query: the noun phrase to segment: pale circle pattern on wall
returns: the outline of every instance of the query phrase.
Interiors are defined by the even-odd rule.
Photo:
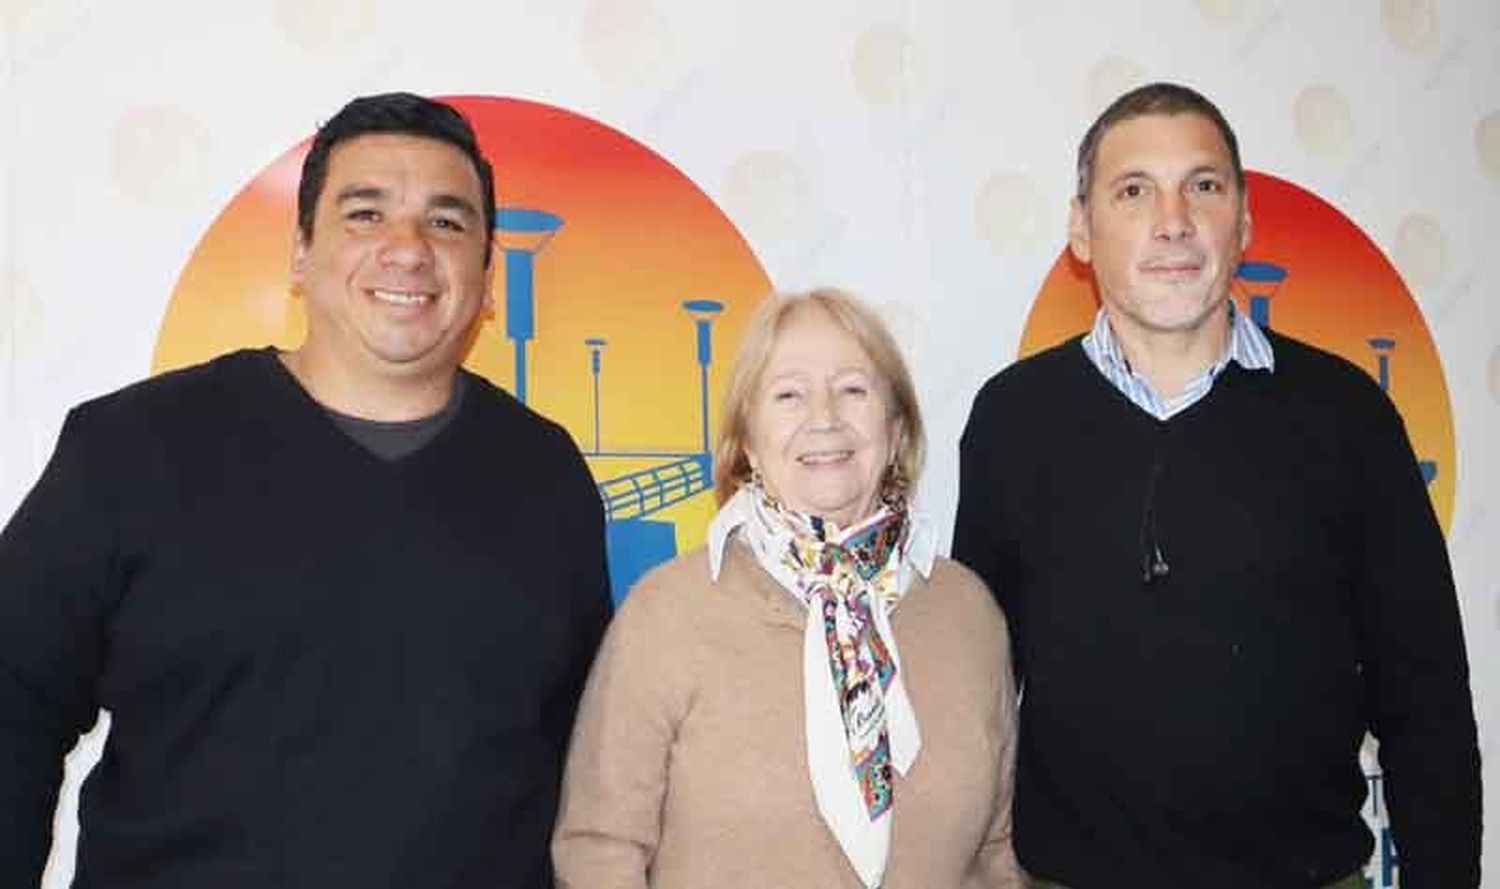
[[[39,5],[40,0],[0,0],[0,28],[11,29],[19,28],[30,11]]]
[[[731,165],[726,175],[723,188],[723,200],[732,217],[756,240],[766,242],[780,240],[792,234],[805,216],[809,202],[809,186],[807,177],[796,160],[784,152],[775,150],[754,150],[741,155]]]
[[[658,76],[669,53],[671,43],[667,20],[652,0],[593,0],[584,14],[581,33],[583,55],[597,75],[611,87],[638,87]]]
[[[1353,131],[1353,123],[1348,102],[1341,92],[1330,86],[1319,85],[1305,88],[1295,100],[1293,112],[1295,128],[1301,144],[1312,153],[1330,159],[1342,159],[1347,155]]]
[[[1380,14],[1382,29],[1392,44],[1402,51],[1416,56],[1426,56],[1434,54],[1438,48],[1440,40],[1437,0],[1380,0]]]
[[[1244,15],[1246,4],[1245,0],[1197,0],[1197,6],[1204,17],[1212,21],[1224,23],[1236,21]]]
[[[349,50],[365,40],[372,32],[375,20],[372,0],[278,0],[276,18],[280,30],[290,43],[307,52],[332,53]]]
[[[1020,173],[1004,172],[991,175],[982,186],[976,199],[975,214],[979,234],[995,253],[1009,253],[1035,246],[1039,242],[1041,210],[1041,200],[1036,186],[1032,180]]]
[[[1146,76],[1143,68],[1132,60],[1116,56],[1107,56],[1094,64],[1089,70],[1086,83],[1086,98],[1091,113],[1102,110],[1123,93],[1143,84]]]
[[[216,150],[212,133],[205,123],[186,110],[171,106],[143,106],[129,111],[115,124],[112,135],[111,158],[115,184],[123,194],[156,211],[169,211],[195,196],[205,187],[203,159]]]
[[[880,24],[862,31],[856,38],[851,66],[855,83],[861,94],[876,105],[900,105],[910,100],[919,89],[922,77],[922,66],[917,45],[905,29],[893,24]]]
[[[1448,251],[1447,240],[1438,223],[1430,217],[1423,215],[1411,215],[1402,220],[1397,229],[1394,241],[1390,249],[1391,258],[1407,283],[1415,288],[1424,289],[1436,286],[1444,279],[1448,264]]]
[[[19,269],[12,265],[0,266],[0,366],[14,368],[28,357],[32,345],[40,341],[46,314],[45,304]]]
[[[1491,113],[1481,120],[1476,129],[1476,147],[1481,165],[1488,176],[1493,179],[1500,179],[1500,110]]]

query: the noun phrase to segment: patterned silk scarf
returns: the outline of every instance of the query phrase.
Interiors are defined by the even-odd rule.
[[[767,572],[808,608],[804,645],[804,699],[809,770],[820,812],[866,887],[877,887],[883,878],[889,846],[893,767],[906,774],[921,745],[914,711],[905,690],[889,614],[903,593],[899,574],[908,524],[905,503],[881,507],[874,515],[846,529],[781,506],[754,483],[741,489],[735,496],[749,498],[750,515],[741,527],[743,538]]]

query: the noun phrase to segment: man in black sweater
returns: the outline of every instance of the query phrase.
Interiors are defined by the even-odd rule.
[[[608,614],[601,501],[569,435],[459,365],[489,294],[493,177],[467,122],[451,107],[404,93],[355,99],[319,130],[303,167],[292,278],[308,309],[308,339],[297,351],[246,350],[139,384],[72,410],[44,474],[0,536],[0,887],[36,887],[47,855],[63,757],[103,707],[113,716],[102,760],[83,787],[75,886],[88,889],[335,887],[549,888],[548,843],[576,701]]]
[[[961,445],[961,485],[953,554],[985,578],[1009,615],[1022,690],[1014,839],[1022,864],[1045,885],[1074,887],[1213,887],[1219,889],[1358,887],[1373,843],[1359,812],[1366,793],[1357,755],[1366,730],[1377,736],[1404,889],[1471,889],[1479,883],[1480,777],[1463,639],[1446,550],[1400,419],[1380,389],[1360,370],[1325,352],[1259,329],[1229,301],[1229,286],[1251,231],[1234,132],[1209,100],[1182,86],[1155,83],[1122,96],[1094,123],[1079,148],[1079,183],[1070,218],[1070,248],[1093,271],[1102,308],[1091,331],[1001,371],[978,394]]]

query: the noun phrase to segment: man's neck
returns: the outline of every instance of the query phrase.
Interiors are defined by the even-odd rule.
[[[451,396],[455,370],[425,375],[402,376],[362,373],[339,362],[329,360],[305,346],[295,351],[279,353],[280,361],[315,401],[327,408],[350,417],[389,422],[416,420],[436,414],[447,404]]]
[[[1227,346],[1230,334],[1230,317],[1227,302],[1194,329],[1165,331],[1145,329],[1128,321],[1121,323],[1113,316],[1108,316],[1112,332],[1132,371],[1145,378],[1160,397],[1170,400],[1181,394],[1190,382],[1203,374],[1221,358]]]

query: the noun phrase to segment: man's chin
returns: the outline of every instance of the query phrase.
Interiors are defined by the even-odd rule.
[[[1227,301],[1217,302],[1205,306],[1203,299],[1185,299],[1180,293],[1172,299],[1136,306],[1134,311],[1128,313],[1133,324],[1144,331],[1155,334],[1187,334],[1210,328],[1227,317]]]

